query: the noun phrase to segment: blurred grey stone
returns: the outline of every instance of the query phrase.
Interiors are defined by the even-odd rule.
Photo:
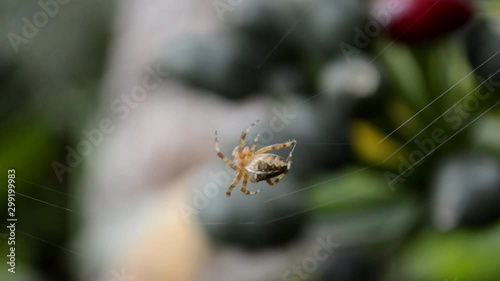
[[[432,184],[432,217],[436,226],[443,231],[447,231],[463,225],[467,226],[482,225],[492,223],[500,218],[500,204],[498,204],[500,197],[500,165],[497,159],[492,156],[485,154],[472,152],[470,153],[462,153],[446,159],[438,166],[435,177]]]
[[[291,173],[287,174],[276,186],[270,186],[264,181],[257,183],[248,182],[247,189],[251,191],[263,190],[259,193],[254,195],[245,195],[240,191],[242,180],[233,190],[231,196],[227,197],[225,193],[237,173],[226,166],[221,160],[215,159],[200,169],[193,183],[191,194],[192,198],[192,206],[199,214],[200,222],[212,238],[217,242],[226,243],[245,248],[256,249],[266,247],[276,247],[290,242],[300,234],[305,221],[304,197],[298,192],[300,185]],[[225,151],[232,151],[232,148],[226,148]]]

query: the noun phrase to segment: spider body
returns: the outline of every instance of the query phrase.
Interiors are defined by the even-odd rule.
[[[267,153],[257,155],[253,156],[251,160],[245,167],[246,172],[250,175],[250,181],[254,183],[271,178],[278,176],[286,172],[291,167],[291,162],[287,162],[280,156],[275,154]]]
[[[236,177],[227,190],[226,195],[230,196],[232,189],[243,179],[241,191],[247,195],[254,195],[261,191],[260,189],[256,191],[248,191],[246,187],[249,179],[253,183],[265,180],[268,184],[273,185],[277,184],[286,174],[290,170],[292,154],[296,144],[296,140],[293,140],[282,143],[267,146],[255,151],[259,138],[258,134],[251,147],[244,147],[246,136],[252,127],[259,121],[257,120],[248,127],[242,134],[239,145],[235,147],[232,153],[234,160],[232,161],[225,157],[220,150],[218,143],[217,130],[215,133],[215,148],[218,156],[237,173]],[[283,149],[284,148],[293,147],[286,161],[282,156],[266,152],[273,150]]]

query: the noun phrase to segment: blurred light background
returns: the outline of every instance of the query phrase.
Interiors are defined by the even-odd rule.
[[[0,90],[0,172],[4,173],[0,196],[0,280],[72,280],[93,281],[288,280],[349,281],[365,280],[500,281],[500,110],[500,3],[493,0],[148,0],[98,1],[54,0],[20,1],[5,0],[0,3]],[[215,153],[214,133],[217,129],[222,152],[229,158],[244,129],[257,119],[261,121],[248,133],[246,146],[259,134],[259,147],[297,139],[290,171],[275,187],[264,182],[248,184],[249,191],[264,190],[255,196],[245,196],[238,185],[227,198],[226,190],[236,175]],[[15,232],[10,226],[9,202],[15,203]],[[274,152],[287,158],[289,148]],[[15,179],[9,182],[9,170],[15,170]],[[8,197],[14,184],[15,201]]]

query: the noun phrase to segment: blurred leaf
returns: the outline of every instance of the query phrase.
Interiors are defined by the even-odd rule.
[[[425,82],[424,75],[418,65],[408,48],[403,46],[387,42],[376,42],[377,51],[380,55],[381,62],[383,63],[389,76],[389,80],[393,81],[394,91],[410,105],[415,112],[426,106],[428,102],[426,95],[428,91]]]
[[[498,14],[500,11],[500,2],[497,0],[483,0],[481,1],[477,1],[476,5],[478,10],[478,14],[479,14],[487,18],[496,19],[498,18]]]
[[[496,114],[492,113],[488,113],[483,116],[476,121],[473,125],[471,136],[472,140],[471,139],[472,143],[481,149],[484,149],[493,152],[498,155],[500,155],[500,117]]]
[[[386,135],[368,122],[363,120],[354,120],[351,129],[351,138],[353,141],[353,147],[356,154],[359,159],[373,164],[379,164],[384,167],[397,168],[399,162],[398,157],[402,155],[406,155],[405,149],[402,149],[396,153],[395,153],[402,145],[392,138],[383,139],[387,136]]]
[[[394,99],[389,101],[388,102],[388,114],[392,122],[393,128],[397,128],[402,124],[406,122],[406,124],[397,130],[398,134],[407,139],[411,139],[417,133],[424,128],[422,122],[417,118],[412,118],[415,113],[409,106],[400,99]]]
[[[496,281],[500,275],[500,267],[497,265],[500,260],[500,224],[496,226],[479,232],[469,231],[458,231],[447,234],[440,234],[431,232],[420,235],[409,247],[403,255],[401,270],[404,274],[402,280],[411,280],[441,281],[454,278],[458,280],[477,281]]]
[[[315,186],[309,192],[309,206],[316,208],[320,212],[332,212],[361,209],[379,206],[399,201],[401,197],[399,193],[393,193],[390,188],[383,174],[378,171],[369,170],[367,167],[356,166],[344,169],[332,175],[313,178],[310,186]]]
[[[453,104],[466,95],[480,83],[476,76],[471,74],[472,69],[471,69],[470,65],[465,56],[465,49],[462,42],[457,40],[449,40],[448,44],[439,46],[441,51],[437,54],[443,59],[439,63],[444,64],[446,68],[441,70],[445,80],[442,83],[441,93],[448,91],[447,93],[443,95],[443,112],[449,108]]]
[[[382,243],[391,243],[398,242],[411,232],[421,213],[421,209],[410,197],[400,202],[363,209],[318,215],[312,218],[311,226],[308,232],[310,237],[316,237],[326,235],[332,235],[332,239],[346,247],[352,246],[375,245]]]
[[[23,178],[27,179],[40,178],[47,170],[48,165],[55,160],[56,151],[60,150],[60,144],[57,138],[52,133],[49,125],[40,119],[20,111],[17,115],[12,117],[10,123],[6,124],[3,130],[3,134],[0,138],[0,170],[5,171],[13,168],[22,172]],[[2,197],[7,195],[3,193]]]

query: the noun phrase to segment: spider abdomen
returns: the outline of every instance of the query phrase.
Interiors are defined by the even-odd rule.
[[[270,179],[284,173],[290,168],[289,163],[284,160],[281,156],[274,154],[267,153],[263,153],[254,156],[246,166],[245,169],[250,175],[250,181],[254,182],[258,182],[263,180]]]

